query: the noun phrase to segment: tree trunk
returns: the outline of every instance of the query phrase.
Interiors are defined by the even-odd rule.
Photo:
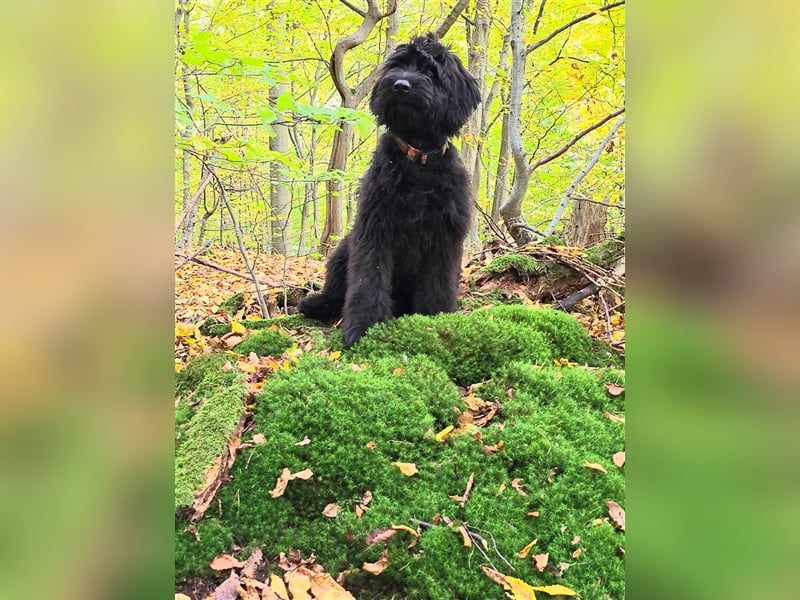
[[[197,207],[191,207],[191,154],[189,150],[183,149],[181,159],[182,181],[182,210],[187,212],[182,225],[180,238],[177,245],[180,250],[185,250],[190,246],[194,227]],[[178,64],[175,68],[180,68],[181,74],[180,76],[184,95],[184,102],[190,115],[193,114],[194,106],[190,91],[191,87],[185,64],[180,60],[181,50],[185,40],[189,35],[189,11],[187,7],[187,0],[179,0],[175,18],[176,36],[178,47]],[[182,131],[181,136],[186,146],[192,134],[191,128],[187,126]]]
[[[498,160],[491,213],[491,219],[497,223],[500,219],[500,208],[509,191],[510,144],[509,141],[509,119],[508,112],[505,112],[502,119],[501,143],[498,156]]]
[[[607,206],[586,200],[575,199],[572,208],[572,214],[569,226],[566,228],[565,241],[568,245],[583,248],[595,244],[605,238],[605,230],[607,219]]]
[[[272,252],[279,254],[286,255],[290,244],[288,228],[289,216],[291,209],[291,197],[290,190],[285,181],[285,176],[281,171],[282,164],[274,160],[270,165],[270,214],[271,234],[270,238]],[[281,154],[287,154],[289,150],[289,136],[287,126],[277,123],[273,123],[274,136],[269,139],[269,150]],[[286,84],[279,84],[271,87],[269,94],[270,104],[275,107],[278,97],[286,91]]]
[[[488,44],[489,22],[490,22],[488,0],[475,0],[474,26],[469,37],[469,51],[467,69],[477,81],[481,96],[485,101],[486,48]],[[472,193],[476,202],[479,197],[480,176],[479,165],[480,138],[484,124],[485,111],[481,110],[475,110],[466,123],[463,132],[462,159],[466,168],[472,179]],[[474,211],[468,239],[468,246],[473,249],[477,249],[479,245],[479,220],[477,211]]]

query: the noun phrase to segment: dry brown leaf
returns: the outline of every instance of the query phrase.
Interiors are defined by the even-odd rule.
[[[312,469],[306,469],[299,472],[292,474],[291,477],[292,480],[296,479],[309,480],[313,475]]]
[[[291,595],[292,600],[314,600],[308,591],[311,589],[311,582],[310,577],[302,573],[299,570],[287,572],[283,577],[287,584],[288,590]]]
[[[625,451],[621,451],[612,455],[612,460],[617,467],[622,468],[625,463]]]
[[[215,589],[215,594],[216,600],[237,600],[238,596],[238,589],[240,585],[240,581],[238,576],[233,570],[229,577]]]
[[[378,575],[381,573],[389,566],[388,549],[384,549],[379,560],[374,563],[365,563],[362,565],[362,569],[367,572],[374,575]]]
[[[573,552],[572,552],[571,556],[576,559],[584,552],[584,548],[578,548]]]
[[[223,554],[214,558],[209,565],[212,570],[219,571],[235,568],[241,568],[246,564],[238,560],[228,554]]]
[[[362,496],[361,503],[365,508],[367,507],[373,498],[373,495],[371,491],[367,490]]]
[[[417,467],[414,463],[396,462],[392,462],[391,465],[396,467],[406,476],[412,476],[418,473]]]
[[[309,437],[308,439],[308,436],[304,436],[304,438],[300,441],[295,444],[295,445],[300,446],[308,445],[311,441]]]
[[[333,579],[328,573],[322,572],[315,572],[302,566],[297,571],[309,577],[311,585],[310,590],[312,597],[321,600],[354,600],[354,597]]]
[[[506,487],[507,487],[505,483],[501,483],[499,487],[497,495],[499,496],[500,495],[505,491]]]
[[[374,450],[376,448],[376,444],[374,440],[370,440],[366,445],[366,448],[370,450]]]
[[[176,593],[175,595],[175,599],[173,600],[192,600],[190,597],[184,594],[180,593]]]
[[[615,527],[620,530],[625,531],[625,512],[623,508],[617,503],[613,501],[607,501],[606,504],[608,508],[609,515],[614,523]]]
[[[508,584],[504,575],[495,570],[485,566],[481,566],[481,568],[486,575],[495,582],[499,584],[505,588]]]
[[[463,543],[465,547],[472,547],[473,543],[471,538],[465,526],[463,524],[458,527],[458,532],[461,534]]]
[[[262,600],[261,593],[251,585],[245,585],[244,587],[240,586],[237,591],[238,591],[238,600]]]
[[[547,566],[549,559],[549,553],[544,553],[542,554],[537,554],[532,556],[534,567],[540,572],[544,571]]]
[[[398,531],[405,531],[411,534],[414,538],[411,543],[407,545],[407,549],[414,547],[418,543],[419,539],[419,533],[415,530],[410,527],[403,525],[392,525],[391,529]]]
[[[618,385],[609,382],[606,386],[608,393],[613,396],[618,396],[624,392],[624,388]]]
[[[283,468],[281,475],[278,478],[276,484],[274,488],[270,493],[272,498],[276,498],[282,496],[284,493],[288,484],[292,477],[291,471],[287,468]]]
[[[526,545],[523,549],[518,552],[518,556],[523,559],[527,557],[531,550],[537,543],[539,539],[534,539],[533,541]]]
[[[368,509],[359,503],[357,503],[354,508],[357,518],[361,518],[366,510]]]
[[[256,571],[263,561],[263,553],[260,547],[255,547],[252,551],[246,562],[244,564],[242,571],[242,576],[249,578],[255,578]]]
[[[491,455],[495,453],[501,449],[504,445],[504,441],[500,440],[497,444],[493,445],[483,445],[483,452],[487,455]]]
[[[380,528],[372,530],[368,533],[365,539],[366,546],[372,546],[386,541],[397,534],[397,530],[392,528]]]
[[[525,484],[521,484],[521,479],[517,478],[514,478],[511,483],[511,487],[517,491],[521,496],[527,496],[526,492],[522,489]]]
[[[396,367],[392,372],[393,375],[400,375],[404,373],[406,371],[402,368],[400,367]]]
[[[531,511],[527,513],[526,514],[526,515],[534,518],[538,518],[540,516],[540,512],[538,511]]]
[[[615,414],[605,411],[604,416],[613,422],[622,423],[620,424],[625,424],[625,420],[624,416],[619,416]]]
[[[323,516],[330,518],[335,518],[338,514],[340,507],[335,503],[330,503],[326,505],[322,512]]]
[[[607,473],[607,470],[601,465],[597,463],[591,463],[587,461],[584,461],[583,466],[590,469],[602,472],[603,473]]]
[[[243,340],[243,337],[239,335],[227,335],[222,338],[223,343],[227,349],[231,349]]]
[[[259,433],[252,436],[252,442],[257,445],[266,443],[266,438],[263,434]]]

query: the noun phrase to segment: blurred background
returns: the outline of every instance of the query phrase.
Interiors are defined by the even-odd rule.
[[[0,321],[5,338],[0,351],[0,588],[5,598],[154,598],[172,595],[172,433],[174,189],[174,5],[154,3],[22,3],[11,0],[0,19],[0,131],[0,282]],[[800,455],[797,413],[800,270],[800,138],[797,23],[800,8],[793,2],[677,2],[627,6],[626,138],[628,279],[627,308],[628,545],[629,598],[790,598],[800,586],[796,549],[800,523]],[[576,2],[576,7],[599,8],[602,3]]]

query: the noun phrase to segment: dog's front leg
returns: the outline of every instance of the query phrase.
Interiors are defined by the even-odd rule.
[[[345,301],[343,330],[345,347],[349,347],[362,337],[368,328],[376,323],[388,320],[392,315],[391,287],[393,263],[391,255],[377,243],[368,243],[364,240],[352,239],[353,246],[348,266],[348,284]]]

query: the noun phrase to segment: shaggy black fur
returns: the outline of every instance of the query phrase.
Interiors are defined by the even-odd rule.
[[[472,203],[468,175],[456,151],[446,140],[458,132],[480,101],[479,87],[457,57],[429,34],[397,47],[383,64],[370,99],[370,108],[386,131],[381,136],[370,166],[361,182],[357,214],[353,229],[339,244],[329,259],[322,293],[304,299],[299,306],[300,312],[312,318],[329,319],[343,315],[344,344],[348,347],[357,341],[371,325],[395,316],[412,313],[433,314],[452,311],[456,308],[462,246],[470,221]]]

